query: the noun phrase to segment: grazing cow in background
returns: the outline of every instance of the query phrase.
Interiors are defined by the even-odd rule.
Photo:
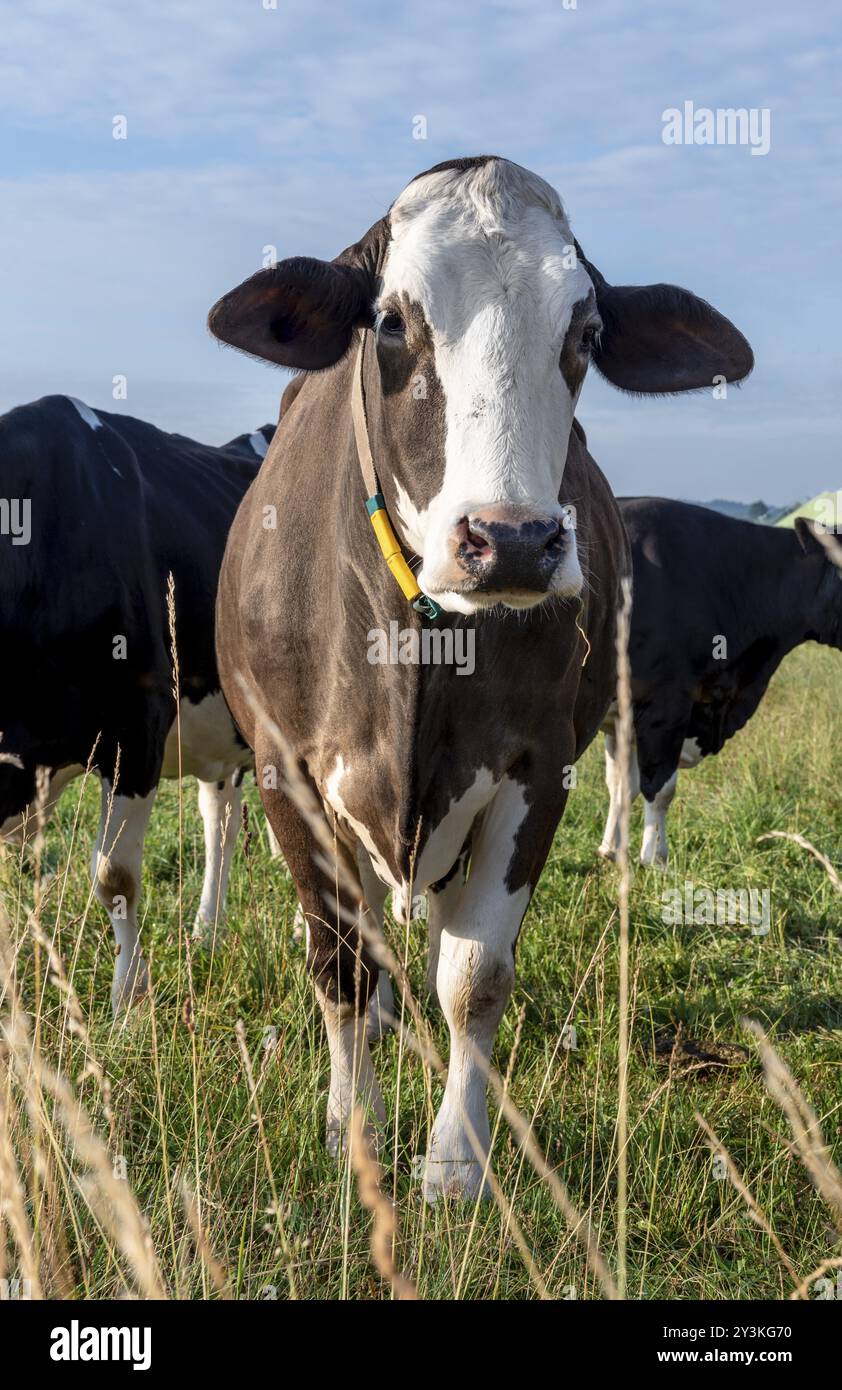
[[[632,796],[643,793],[645,821],[640,861],[644,864],[667,861],[666,816],[674,795],[679,769],[694,767],[705,756],[715,754],[754,714],[778,665],[793,648],[809,639],[842,649],[842,580],[808,522],[798,518],[794,531],[733,519],[697,505],[657,498],[619,499],[632,550],[634,596],[629,647],[636,751],[631,770]],[[611,800],[600,854],[613,860],[618,850],[620,775],[616,754],[615,717],[605,723],[606,780]]]
[[[252,758],[232,722],[219,686],[214,649],[213,610],[219,568],[231,520],[272,439],[272,425],[215,449],[127,416],[100,412],[70,398],[55,395],[0,416],[0,479],[18,532],[0,535],[0,644],[5,659],[0,688],[0,828],[14,836],[33,804],[38,768],[49,769],[48,806],[92,758],[102,782],[101,822],[92,864],[96,895],[109,913],[118,946],[111,1001],[116,1013],[146,987],[146,969],[138,941],[137,912],[144,838],[160,776],[196,775],[206,843],[205,879],[195,927],[199,934],[216,922],[239,824],[240,781]],[[174,575],[177,647],[180,670],[179,755],[167,602],[168,574]]]
[[[280,761],[261,708],[280,726],[335,833],[359,865],[365,907],[378,921],[389,889],[396,915],[406,920],[413,895],[427,892],[431,967],[452,1040],[447,1085],[433,1129],[424,1174],[425,1196],[478,1194],[489,1144],[485,1067],[513,984],[515,941],[567,799],[568,769],[596,735],[615,689],[615,609],[629,551],[617,506],[573,416],[590,360],[621,389],[656,393],[710,386],[716,374],[742,378],[753,364],[749,345],[730,323],[690,293],[668,286],[612,288],[577,249],[556,191],[528,170],[493,156],[441,164],[411,182],[383,218],[332,263],[298,257],[256,274],[213,307],[209,325],[217,337],[250,354],[308,373],[288,396],[283,423],[229,533],[217,604],[217,651],[222,685],[239,726],[254,748],[263,801],[294,879],[308,928],[308,961],[326,1026],[331,1062],[326,1142],[339,1150],[356,1095],[385,1119],[365,1030],[366,1003],[377,986],[378,965],[348,920],[358,904],[337,885],[299,808],[260,771]],[[475,671],[462,679],[453,663],[412,660],[422,630],[440,643],[474,632]],[[389,632],[392,621],[408,634],[409,661],[371,663],[372,632]],[[261,524],[267,505],[277,508],[277,532]],[[420,560],[416,582],[405,556]]]

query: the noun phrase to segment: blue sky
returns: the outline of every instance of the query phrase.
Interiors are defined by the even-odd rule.
[[[842,485],[839,445],[840,104],[833,89],[842,56],[842,32],[833,0],[774,6],[754,0],[708,0],[698,7],[666,0],[578,0],[571,10],[560,0],[427,0],[421,5],[330,0],[196,0],[134,0],[131,5],[31,0],[24,6],[0,2],[0,307],[0,410],[55,390],[79,396],[95,407],[121,409],[214,443],[275,417],[284,375],[218,347],[204,328],[209,304],[260,265],[266,245],[286,254],[334,255],[374,222],[413,173],[456,154],[499,152],[540,172],[558,188],[586,254],[616,283],[677,282],[710,299],[748,335],[758,361],[753,377],[726,399],[628,400],[590,375],[578,410],[592,449],[617,491],[784,501]],[[663,111],[690,100],[699,106],[769,108],[772,147],[755,157],[746,146],[667,146],[661,140]],[[112,377],[127,376],[128,400],[112,401]],[[128,139],[113,140],[112,121],[125,115]],[[418,115],[426,118],[427,139],[412,138]]]

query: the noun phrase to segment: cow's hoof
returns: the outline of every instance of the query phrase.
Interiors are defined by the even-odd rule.
[[[668,855],[657,853],[644,857],[644,853],[641,851],[640,861],[641,865],[646,868],[652,868],[658,871],[662,872],[666,871],[668,864]]]
[[[329,1156],[337,1161],[346,1153],[348,1144],[348,1124],[340,1119],[329,1114],[326,1121],[325,1142],[325,1147]],[[373,1122],[367,1122],[364,1126],[363,1131],[365,1139],[372,1154],[376,1158],[381,1140],[381,1131]]]
[[[208,950],[222,941],[228,932],[223,923],[217,920],[208,919],[203,914],[197,914],[191,936],[192,941],[203,950]]]
[[[478,1199],[489,1200],[492,1195],[488,1180],[483,1181],[484,1165],[475,1159],[438,1160],[429,1156],[424,1162],[423,1195],[427,1203],[432,1205],[443,1200],[474,1202]]]
[[[613,847],[601,845],[597,851],[598,855],[604,860],[608,862],[616,862],[616,853]]]

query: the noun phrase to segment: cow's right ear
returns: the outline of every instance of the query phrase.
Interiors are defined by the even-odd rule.
[[[333,365],[347,352],[355,326],[371,326],[374,285],[370,272],[362,266],[298,257],[279,262],[276,266],[260,271],[220,299],[212,308],[207,322],[211,332],[221,341],[255,357],[298,371],[323,369]]]
[[[842,547],[842,531],[804,516],[799,516],[794,519],[794,530],[801,549],[805,554],[820,554],[830,560],[831,554]],[[822,535],[834,538],[825,542],[820,539]]]
[[[751,346],[737,328],[711,305],[690,292],[673,285],[617,286],[609,284],[576,244],[577,255],[592,279],[603,327],[592,355],[597,370],[616,388],[634,394],[667,394],[711,388],[721,382],[740,382],[751,372],[754,362]]]

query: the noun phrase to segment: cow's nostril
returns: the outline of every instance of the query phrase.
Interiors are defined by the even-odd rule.
[[[551,549],[557,547],[562,538],[562,531],[560,523],[555,520],[548,523],[548,532],[545,544],[545,549]]]
[[[459,549],[464,554],[468,554],[473,558],[483,559],[493,554],[493,547],[488,538],[478,531],[473,529],[466,515],[461,519],[456,528],[456,537]]]

